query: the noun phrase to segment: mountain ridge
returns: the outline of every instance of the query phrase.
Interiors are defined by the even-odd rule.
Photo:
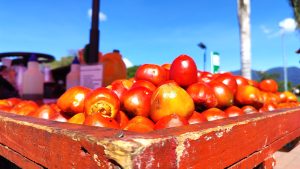
[[[292,66],[287,68],[288,76],[288,81],[292,83],[292,86],[296,86],[300,84],[300,68],[299,68],[295,66]],[[273,73],[279,74],[279,78],[276,80],[280,81],[283,81],[283,67],[274,67],[262,72],[269,74],[275,74]],[[258,74],[259,70],[253,70],[251,71],[252,75],[252,79],[255,80],[260,80],[260,78]],[[236,71],[230,71],[235,75],[241,75],[241,71],[239,70],[234,70]]]

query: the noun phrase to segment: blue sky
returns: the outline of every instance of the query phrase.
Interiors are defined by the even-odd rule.
[[[236,0],[227,1],[193,0],[101,0],[101,11],[105,17],[100,23],[100,49],[104,54],[118,48],[122,55],[127,58],[136,65],[146,63],[162,64],[170,62],[180,54],[188,54],[194,58],[199,69],[203,69],[203,51],[196,45],[200,42],[204,42],[210,51],[216,51],[220,53],[221,59],[221,71],[228,71],[240,69],[240,60],[239,35]],[[89,42],[90,19],[88,12],[91,7],[91,0],[45,0],[41,1],[35,0],[0,0],[0,52],[19,51],[32,51],[52,54],[58,59],[63,56],[67,56],[70,52],[83,47]],[[293,17],[292,11],[287,0],[253,0],[251,6],[252,61],[252,69],[265,70],[271,67],[282,66],[282,49],[279,22],[287,18]],[[300,46],[300,36],[299,32],[286,33],[284,40],[289,66],[298,66],[300,58],[295,52]]]

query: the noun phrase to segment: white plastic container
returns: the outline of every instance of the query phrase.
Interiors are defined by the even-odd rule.
[[[32,55],[29,60],[27,68],[23,75],[22,92],[22,97],[25,99],[42,99],[43,95],[44,87],[44,76],[40,69],[39,64],[35,55]]]
[[[78,60],[77,57],[75,57],[71,65],[71,69],[66,78],[66,89],[68,89],[75,86],[79,86],[80,84],[80,65]]]

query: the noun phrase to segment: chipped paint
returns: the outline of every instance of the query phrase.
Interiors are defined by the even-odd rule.
[[[215,135],[219,138],[221,138],[223,136],[223,132],[216,132]]]
[[[12,118],[3,116],[0,116],[1,120],[4,122],[10,122],[21,125],[25,126],[29,126],[37,129],[46,131],[50,133],[54,132],[53,131],[53,129],[54,128],[50,127],[44,125],[40,125],[38,124],[25,121],[16,120]]]
[[[94,160],[97,164],[97,166],[101,167],[101,163],[99,159],[97,154],[94,154],[93,157]]]
[[[203,138],[207,141],[211,140],[213,138],[210,136],[206,136]]]
[[[104,148],[105,157],[109,159],[113,159],[118,163],[124,168],[131,168],[139,164],[134,164],[135,160],[141,160],[141,158],[137,158],[138,156],[143,154],[146,149],[156,144],[164,145],[167,144],[167,140],[175,139],[177,144],[175,151],[176,151],[176,163],[178,168],[180,165],[181,159],[188,154],[185,153],[185,150],[191,140],[198,140],[203,139],[207,141],[218,138],[223,137],[225,133],[234,132],[233,128],[242,125],[246,124],[251,123],[255,126],[257,125],[256,122],[269,118],[295,112],[300,110],[295,109],[293,110],[286,110],[283,112],[267,113],[253,118],[240,121],[233,123],[220,126],[216,126],[198,131],[187,132],[179,135],[174,135],[168,134],[160,138],[152,139],[154,138],[138,138],[134,136],[125,139],[113,137],[109,138],[98,138],[92,135],[86,135],[82,135],[85,133],[78,131],[66,130],[48,125],[35,123],[35,121],[31,122],[25,120],[27,119],[18,120],[14,119],[14,116],[8,117],[4,116],[0,116],[1,120],[4,121],[4,128],[6,128],[7,122],[15,123],[20,125],[33,127],[34,128],[45,131],[51,133],[49,134],[56,133],[66,135],[75,141],[82,141],[84,136],[84,140],[90,141],[92,144],[96,144]],[[97,154],[93,154],[93,159],[97,164],[99,166],[104,165]],[[150,161],[155,161],[154,156],[149,155],[149,163],[147,163],[146,168],[153,167],[159,167],[161,164],[158,163],[157,166],[152,166]],[[268,141],[268,137],[265,141],[265,145]],[[212,134],[215,133],[216,137]],[[286,134],[289,131],[285,131]]]

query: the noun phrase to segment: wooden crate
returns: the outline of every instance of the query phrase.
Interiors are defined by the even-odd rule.
[[[0,155],[22,168],[134,168],[146,168],[148,169],[159,168],[165,169],[170,168],[209,168],[213,169],[226,168],[236,169],[237,168],[252,168],[260,165],[266,168],[272,168],[275,164],[273,157],[273,153],[296,138],[300,136],[300,108],[294,108],[260,114],[254,114],[196,125],[191,125],[184,127],[166,129],[144,134],[139,134],[125,131],[56,122],[39,119],[0,112]]]

